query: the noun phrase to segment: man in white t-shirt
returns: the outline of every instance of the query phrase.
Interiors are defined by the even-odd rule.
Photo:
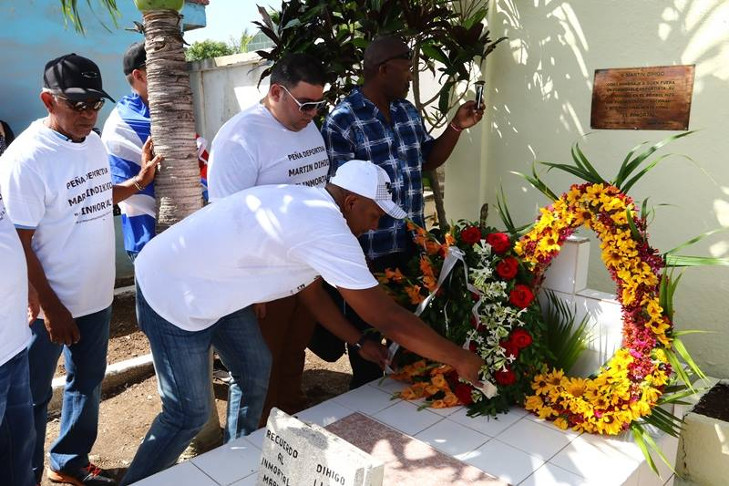
[[[30,341],[31,335],[26,316],[26,304],[28,300],[28,290],[27,269],[23,249],[13,226],[9,219],[0,194],[0,278],[0,350],[0,463],[3,476],[3,483],[12,486],[34,486],[36,483],[31,464],[33,452],[34,434],[28,432],[33,429],[33,412],[29,377],[27,345]]]
[[[213,202],[249,187],[271,184],[293,184],[317,187],[325,186],[329,167],[329,161],[322,136],[312,120],[326,102],[322,99],[325,82],[325,71],[319,60],[308,54],[294,53],[286,56],[276,63],[271,72],[268,94],[260,102],[236,115],[223,125],[212,142],[208,176],[210,198]],[[265,425],[270,409],[274,406],[292,415],[306,407],[306,398],[302,390],[302,379],[306,349],[314,329],[315,321],[298,296],[289,296],[257,307],[260,328],[273,359],[266,402],[261,417],[261,425]],[[226,430],[226,440],[234,435],[234,431]]]
[[[103,89],[100,71],[93,61],[75,54],[68,54],[47,62],[44,73],[44,87],[40,97],[49,115],[34,122],[23,132],[0,158],[0,186],[8,213],[15,226],[26,256],[29,280],[37,291],[42,314],[31,326],[32,336],[29,349],[30,381],[34,408],[35,440],[33,467],[37,482],[42,480],[47,407],[52,395],[51,383],[61,351],[67,369],[59,436],[51,446],[48,476],[52,481],[88,485],[114,485],[87,457],[97,437],[100,391],[105,369],[115,270],[114,228],[112,210],[114,204],[136,193],[153,180],[158,157],[153,159],[151,141],[145,144],[142,169],[138,175],[117,185],[112,184],[106,150],[97,134],[92,131],[105,98],[111,99]]]
[[[453,366],[464,379],[477,383],[482,359],[441,337],[418,318],[394,302],[379,286],[368,269],[356,236],[374,228],[383,214],[400,219],[406,214],[391,200],[389,178],[384,170],[366,161],[351,161],[341,166],[326,188],[281,185],[258,186],[237,193],[208,206],[176,224],[147,244],[136,261],[137,309],[141,328],[150,340],[162,403],[162,412],[154,421],[122,482],[128,485],[170,466],[208,417],[207,353],[211,345],[216,347],[246,399],[239,412],[237,428],[245,435],[257,428],[266,389],[270,356],[261,337],[251,305],[298,293],[317,320],[346,342],[362,349],[362,355],[383,366],[387,359],[381,347],[366,338],[344,318],[317,280],[321,277],[337,289],[348,303],[381,332],[419,354]]]

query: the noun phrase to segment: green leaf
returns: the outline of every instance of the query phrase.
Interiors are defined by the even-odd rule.
[[[658,474],[658,470],[654,462],[644,438],[646,434],[645,430],[637,424],[633,423],[630,427],[636,444],[639,447],[652,471],[656,474]]]
[[[665,348],[664,350],[669,361],[674,371],[678,377],[689,389],[694,390],[691,380],[689,376],[686,372],[682,364],[679,360],[675,352],[671,349]]]
[[[546,342],[548,349],[554,354],[554,360],[549,365],[569,372],[584,351],[592,339],[588,325],[590,321],[590,315],[585,315],[580,322],[576,325],[576,305],[570,308],[566,302],[558,297],[551,290],[547,290],[546,294],[548,301],[544,315],[544,319],[547,330],[546,334]]]
[[[590,163],[580,148],[578,143],[575,143],[571,150],[572,156],[576,163],[581,167],[588,173],[589,173],[594,180],[599,180],[600,182],[607,183],[594,168]]]
[[[433,59],[444,64],[448,64],[448,58],[446,54],[439,48],[435,46],[428,44],[422,44],[421,47],[422,52],[428,57]]]
[[[676,247],[672,249],[665,252],[664,255],[673,254],[679,250],[696,243],[711,235],[727,230],[727,228],[718,228],[703,233],[690,239]]]
[[[666,266],[671,267],[684,267],[707,266],[729,266],[729,258],[721,258],[679,255],[670,254],[665,256]]]
[[[633,159],[628,161],[624,161],[620,168],[618,176],[615,181],[615,185],[619,188],[623,187],[623,181],[627,179],[642,163],[658,150],[667,144],[678,139],[694,133],[694,131],[689,131],[671,136],[656,143]],[[638,181],[637,180],[633,180],[631,185]],[[636,151],[640,146],[635,149]]]
[[[626,216],[628,224],[631,230],[631,233],[634,239],[638,241],[644,241],[644,236],[639,230],[636,224],[633,216],[633,212],[629,206],[626,210]]]
[[[556,169],[564,171],[574,175],[588,182],[593,183],[600,183],[603,181],[599,178],[595,178],[586,170],[579,167],[575,167],[570,165],[546,162],[539,162],[549,168],[549,170]]]
[[[703,372],[698,366],[695,362],[686,348],[683,342],[679,339],[674,337],[673,346],[678,354],[683,360],[690,368],[693,372],[697,376],[702,379],[706,378],[706,376]]]
[[[556,201],[558,198],[546,185],[538,176],[535,171],[533,165],[532,176],[520,172],[512,171],[510,172],[523,178],[529,182],[533,187],[543,193],[546,197],[552,201]]]

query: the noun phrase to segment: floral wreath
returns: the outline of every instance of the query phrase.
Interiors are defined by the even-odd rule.
[[[633,200],[614,186],[600,183],[587,183],[574,186],[551,206],[541,209],[541,215],[532,229],[517,242],[515,250],[532,268],[536,278],[540,278],[554,257],[558,254],[565,239],[577,228],[584,225],[593,230],[601,241],[602,259],[617,286],[618,299],[623,309],[623,346],[600,370],[595,378],[568,378],[561,369],[538,375],[531,386],[537,394],[527,397],[525,408],[565,429],[569,426],[581,431],[614,435],[626,430],[633,421],[650,414],[663,392],[672,370],[663,348],[671,346],[671,340],[667,333],[673,325],[660,303],[660,273],[664,267],[662,258],[648,245],[645,220],[636,216]]]
[[[484,388],[479,389],[460,381],[451,367],[422,359],[415,355],[404,356],[399,361],[400,369],[390,377],[412,384],[396,395],[407,400],[424,399],[424,407],[442,408],[462,404],[468,406],[470,415],[494,414],[507,411],[510,405],[522,402],[530,390],[531,379],[541,370],[545,351],[542,345],[543,324],[532,286],[533,276],[514,252],[512,239],[508,234],[460,220],[445,236],[442,244],[435,235],[409,221],[408,226],[420,251],[406,271],[388,269],[379,277],[390,293],[405,306],[418,306],[415,312],[443,336],[480,356],[486,365],[480,370]]]

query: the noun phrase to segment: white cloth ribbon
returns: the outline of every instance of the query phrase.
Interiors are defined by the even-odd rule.
[[[463,264],[464,273],[467,290],[478,295],[479,299],[473,307],[471,311],[475,319],[478,319],[478,310],[482,301],[482,293],[469,282],[468,273],[468,268],[464,259],[465,253],[459,248],[455,246],[449,246],[434,290],[421,302],[413,313],[419,317],[437,293],[443,283],[448,276],[459,261]],[[499,393],[496,386],[489,382],[484,380],[481,387],[477,387],[487,398],[491,398]],[[388,349],[388,364],[384,370],[387,375],[395,372],[389,365],[401,345],[393,341]],[[445,328],[448,333],[448,320],[446,315]],[[468,340],[464,345],[464,349],[468,349]]]

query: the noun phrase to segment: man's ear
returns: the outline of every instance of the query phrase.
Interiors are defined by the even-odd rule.
[[[348,193],[345,197],[344,202],[344,208],[351,211],[352,208],[358,199],[360,197],[357,195],[352,193]]]
[[[54,107],[55,100],[53,95],[54,94],[44,91],[40,93],[40,98],[44,105],[48,111],[50,113]]]

